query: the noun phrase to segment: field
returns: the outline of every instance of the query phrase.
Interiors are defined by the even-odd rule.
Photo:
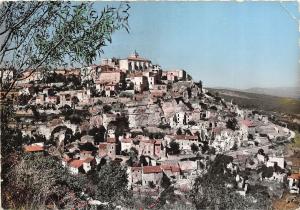
[[[273,112],[279,112],[287,114],[298,115],[300,114],[300,100],[291,98],[283,97],[272,96],[268,95],[252,93],[222,89],[215,89],[207,88],[210,92],[214,93],[218,92],[221,97],[228,101],[234,100],[233,101],[233,103],[235,103],[244,108],[248,108],[253,109],[266,111]]]
[[[285,125],[290,129],[296,131],[300,132],[300,100],[298,99],[284,97],[280,97],[261,94],[251,93],[233,90],[221,89],[216,89],[208,88],[209,92],[214,94],[218,94],[227,101],[231,101],[235,104],[242,108],[251,109],[259,111],[264,114],[269,116],[269,119],[278,124]]]

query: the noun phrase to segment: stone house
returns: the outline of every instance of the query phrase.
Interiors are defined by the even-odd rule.
[[[103,126],[107,129],[108,124],[112,121],[116,121],[117,117],[117,115],[115,114],[106,113],[102,115],[103,119]]]
[[[108,82],[103,83],[103,82],[96,81],[96,90],[100,92],[101,94],[103,91],[106,97],[116,96],[119,90],[119,83],[111,82],[108,83]]]
[[[99,76],[97,80],[96,79],[96,84],[99,83],[99,84],[114,83],[116,84],[124,81],[125,77],[125,73],[119,70],[102,70],[99,74]]]
[[[90,66],[81,68],[80,71],[81,82],[82,81],[95,81],[95,80],[98,76],[101,70],[101,67],[98,65],[92,65]]]
[[[143,74],[142,75],[146,77],[148,82],[148,86],[151,91],[157,83],[158,81],[158,75],[150,70],[146,70],[148,71],[143,71]]]
[[[49,104],[54,104],[54,105],[59,103],[59,96],[47,96],[45,102]]]
[[[149,86],[148,85],[148,80],[146,76],[142,76],[144,75],[140,72],[136,72],[129,74],[126,79],[127,82],[132,82],[134,86],[134,90],[138,92],[142,92],[146,90],[148,90]]]
[[[269,167],[274,167],[275,163],[276,164],[282,169],[286,168],[285,167],[284,165],[285,165],[284,157],[275,157],[269,156],[268,159],[267,163],[266,161],[266,166]]]
[[[142,183],[142,167],[128,167],[128,182],[129,186],[130,186],[134,185],[139,184],[141,185]]]
[[[166,135],[165,139],[166,139],[169,145],[172,140],[176,140],[174,141],[179,144],[179,146],[180,150],[184,150],[191,151],[191,145],[193,144],[198,145],[198,138],[197,136],[187,135],[176,135],[172,136]]]
[[[142,185],[145,186],[149,186],[152,182],[155,185],[159,185],[163,176],[163,174],[162,170],[160,166],[142,166]]]
[[[78,174],[80,172],[84,172],[83,166],[84,160],[71,160],[67,162],[68,170],[69,168],[70,173],[74,174]],[[65,164],[63,163],[63,165],[67,165]]]
[[[103,157],[107,156],[113,159],[115,159],[116,155],[116,147],[117,149],[116,140],[113,138],[109,138],[108,137],[107,142],[101,143],[99,145],[99,157]]]
[[[147,139],[143,139],[141,140],[140,140],[138,149],[139,155],[155,156],[154,155],[154,144],[153,140]]]
[[[187,179],[192,178],[197,176],[197,172],[198,166],[197,161],[180,161],[178,162],[181,173],[181,177],[179,178],[183,179]]]
[[[140,57],[138,53],[136,52],[133,53],[133,54],[128,57],[124,59],[120,59],[119,61],[119,65],[120,69],[124,72],[131,71],[143,71],[151,68],[152,64],[150,60]]]
[[[130,151],[130,150],[132,146],[132,139],[130,138],[122,138],[120,139],[121,145],[121,151],[128,151],[126,152]]]
[[[35,99],[35,103],[36,105],[41,104],[39,105],[44,105],[45,101],[45,95],[44,94],[40,94],[38,95],[37,95]]]
[[[180,126],[187,125],[189,121],[190,116],[185,112],[181,112],[183,111],[179,112],[176,112],[172,118],[170,119],[170,123],[171,127]]]
[[[187,79],[187,75],[185,70],[171,70],[167,71],[163,71],[162,73],[162,76],[167,78],[168,82],[169,81],[175,82],[180,80],[182,81],[185,81]]]
[[[65,92],[60,92],[59,94],[60,98],[60,102],[59,106],[62,107],[66,105],[70,106],[71,108],[72,104],[72,99],[71,101],[72,96],[70,92],[64,91]]]
[[[180,178],[180,168],[178,164],[179,163],[162,163],[161,166],[161,168],[166,175],[171,179],[175,179],[176,180]]]
[[[299,179],[300,181],[300,173],[294,173],[287,177],[288,185],[290,193],[295,194],[299,194],[300,183]]]

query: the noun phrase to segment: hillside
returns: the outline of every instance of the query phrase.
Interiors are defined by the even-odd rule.
[[[233,90],[210,88],[206,88],[211,92],[215,94],[217,93],[223,98],[228,101],[233,101],[231,102],[238,104],[242,108],[252,109],[263,112],[268,115],[271,116],[274,122],[287,124],[290,129],[300,131],[300,100],[286,97],[280,97],[262,94],[251,93]]]
[[[300,87],[280,87],[276,88],[251,88],[243,90],[243,92],[246,92],[260,94],[264,94],[274,96],[283,97],[287,97],[291,98],[298,99],[300,100]]]
[[[234,100],[232,102],[236,103],[242,107],[260,110],[275,112],[282,112],[282,113],[298,115],[300,114],[300,100],[286,97],[280,97],[263,94],[251,93],[233,90],[221,89],[208,88],[208,90],[214,93],[218,92],[219,93],[221,97],[228,101]]]

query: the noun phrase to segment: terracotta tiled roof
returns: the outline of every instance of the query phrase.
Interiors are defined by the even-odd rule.
[[[131,167],[131,171],[137,171],[142,169],[142,167]]]
[[[133,72],[135,73],[131,73],[126,77],[130,78],[135,77],[142,77],[143,75],[143,73],[141,72]]]
[[[300,173],[296,173],[298,174],[292,174],[287,178],[290,178],[300,180]]]
[[[143,168],[143,172],[144,174],[157,173],[161,173],[162,171],[161,167],[159,166],[144,166]]]
[[[162,143],[162,140],[156,140],[155,139],[154,144],[159,145]]]
[[[107,143],[116,143],[116,139],[114,138],[107,138]]]
[[[83,161],[86,163],[89,163],[95,159],[91,157],[87,158]]]
[[[143,61],[150,62],[150,60],[144,58],[138,57],[130,56],[126,59],[130,60],[139,61]]]
[[[132,138],[125,138],[127,139],[122,139],[121,142],[126,143],[132,143]]]
[[[161,165],[161,168],[164,170],[169,170],[173,172],[180,172],[180,166],[179,168],[178,164],[164,164],[166,165]]]
[[[33,145],[29,145],[24,147],[25,152],[33,152],[44,151],[44,147],[42,146]]]
[[[249,120],[241,120],[240,122],[241,124],[246,126],[249,127],[253,127],[254,126],[253,121]]]
[[[69,162],[69,166],[75,168],[80,168],[83,164],[84,160],[71,160],[73,161]]]

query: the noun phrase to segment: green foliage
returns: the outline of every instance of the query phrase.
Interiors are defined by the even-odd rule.
[[[229,119],[226,123],[226,127],[230,129],[234,130],[238,129],[238,123],[236,119],[237,118],[233,118]]]
[[[258,173],[262,173],[262,177],[265,178],[265,177],[269,178],[273,176],[274,170],[274,168],[272,167],[268,167],[264,165],[262,165],[261,168],[258,169]]]
[[[168,124],[166,124],[160,123],[158,126],[158,128],[165,129],[169,129],[172,127]]]
[[[105,104],[103,107],[104,114],[105,113],[109,113],[112,109],[113,108],[109,105]]]
[[[103,202],[117,203],[129,198],[130,194],[130,193],[127,188],[128,183],[127,176],[126,168],[123,167],[115,163],[109,163],[101,167],[101,168],[97,175],[96,180],[94,180],[96,185],[97,185],[97,189],[95,194],[96,198],[97,199]]]
[[[199,147],[195,144],[194,143],[191,145],[191,149],[193,153],[195,153],[199,151]]]
[[[41,66],[46,70],[52,66],[64,65],[77,63],[90,65],[103,51],[103,47],[112,42],[112,34],[116,31],[122,29],[128,30],[129,5],[125,3],[121,3],[118,7],[107,6],[100,12],[96,11],[92,3],[88,2],[78,3],[72,3],[68,1],[52,2],[5,2],[1,5],[0,12],[0,23],[1,27],[0,34],[4,39],[0,46],[0,63],[4,63],[6,68],[16,72],[16,77],[9,87],[8,91],[12,88],[15,82],[27,68],[34,71]]]
[[[79,195],[87,185],[87,180],[82,176],[72,176],[67,170],[62,167],[57,159],[49,156],[45,156],[42,154],[23,154],[20,160],[5,176],[7,182],[3,190],[7,196],[11,199],[11,203],[17,208],[28,206],[32,206],[36,208],[41,208],[45,205],[50,204],[54,204],[61,208],[69,207],[74,205],[76,200],[80,200]],[[8,203],[4,204],[8,206]]]
[[[171,184],[171,182],[168,176],[164,173],[163,172],[163,176],[161,182],[161,187],[164,187],[162,188],[167,189]]]
[[[197,209],[211,209],[215,208],[230,209],[266,209],[270,206],[270,201],[268,196],[265,192],[259,191],[251,192],[245,197],[240,195],[236,193],[235,188],[226,187],[227,184],[233,184],[235,176],[228,171],[226,167],[228,163],[232,162],[232,157],[224,155],[217,155],[213,162],[211,163],[207,173],[205,175],[197,177],[194,184],[193,188],[190,194],[193,201]],[[254,201],[259,200],[259,203]]]
[[[174,155],[179,154],[180,153],[179,144],[176,142],[172,140],[169,145],[170,147],[168,149],[168,153]]]

